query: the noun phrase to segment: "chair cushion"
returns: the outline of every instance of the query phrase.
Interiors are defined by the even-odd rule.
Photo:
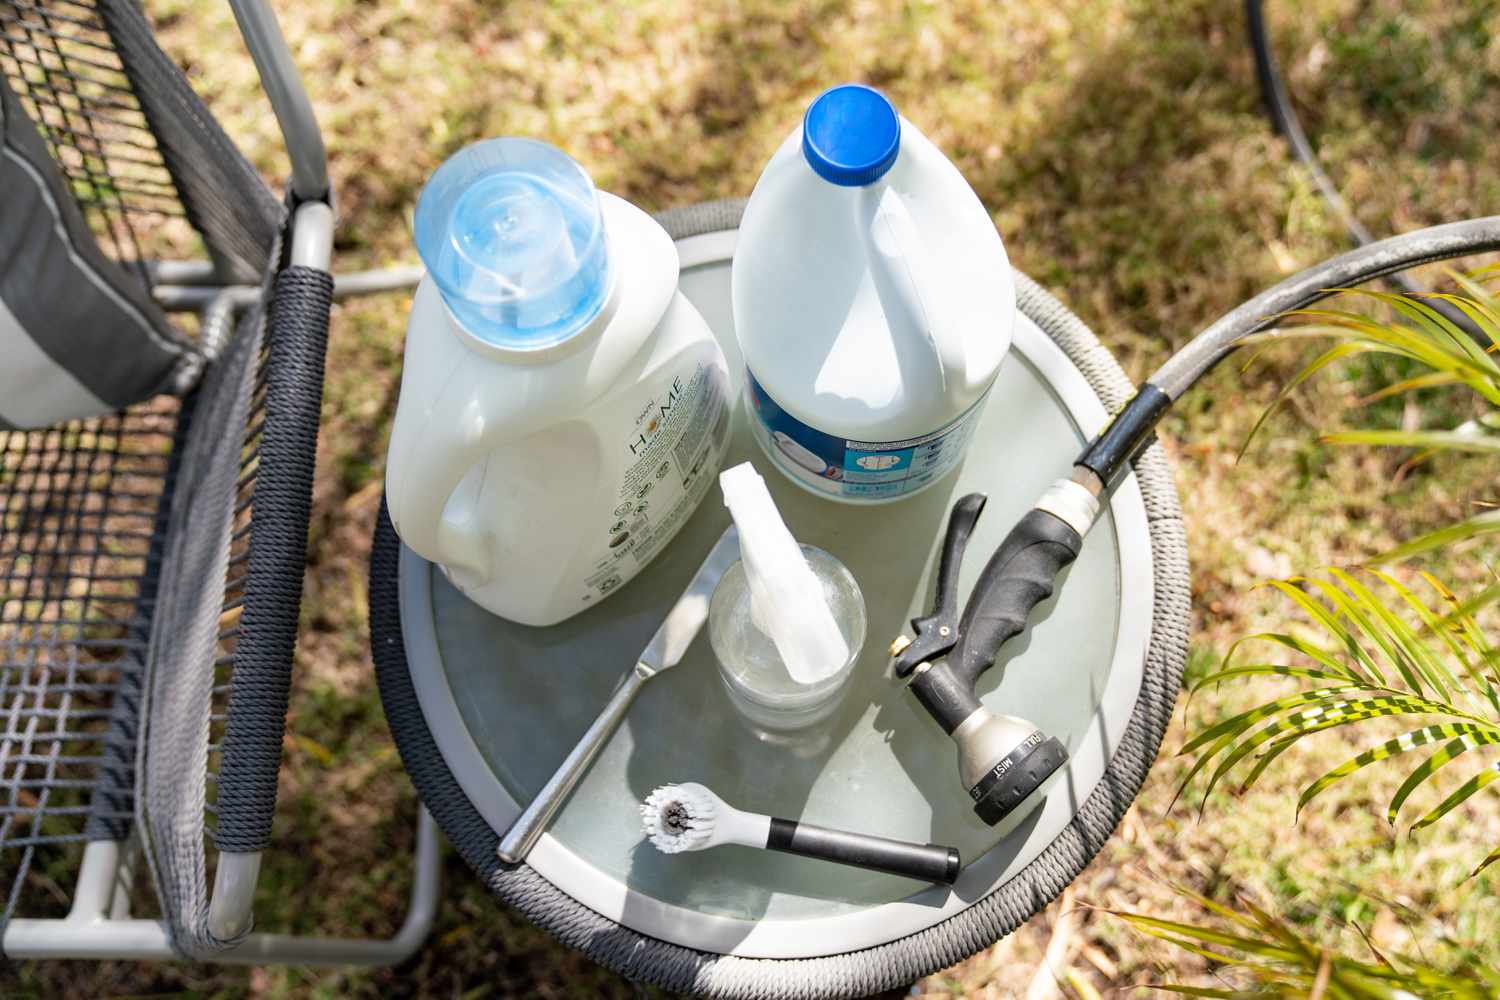
[[[115,411],[165,390],[183,390],[198,366],[193,344],[171,327],[141,281],[102,253],[45,142],[4,79],[0,75],[0,429],[33,428]]]

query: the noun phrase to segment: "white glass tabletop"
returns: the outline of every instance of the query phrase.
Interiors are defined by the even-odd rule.
[[[987,556],[1107,416],[1081,375],[1034,324],[1022,317],[965,464],[920,496],[890,505],[851,508],[809,495],[772,469],[747,433],[738,403],[727,465],[749,459],[759,468],[798,540],[829,550],[855,574],[868,602],[869,637],[838,713],[791,745],[758,737],[739,717],[721,687],[706,634],[700,634],[680,666],[650,683],[529,859],[541,874],[597,911],[646,934],[705,950],[773,958],[830,954],[901,937],[972,904],[1030,861],[1060,832],[1099,780],[1134,707],[1150,632],[1152,573],[1145,510],[1133,480],[1122,485],[1059,589],[981,682],[982,700],[993,709],[1028,718],[1066,743],[1074,760],[1042,810],[1001,842],[975,815],[957,776],[954,746],[889,672],[886,647],[912,617],[929,608],[939,542],[951,502],[976,489],[990,495],[960,576],[966,595]],[[402,557],[402,618],[409,663],[427,723],[466,796],[498,832],[507,826],[581,735],[730,519],[713,491],[663,555],[611,599],[553,628],[536,629],[505,622],[470,603],[432,566],[406,550]],[[811,860],[730,846],[695,854],[664,856],[641,840],[637,805],[657,784],[698,780],[740,808],[852,830],[958,847],[967,868],[952,889]],[[733,232],[682,240],[683,289],[722,340],[736,393],[743,372],[730,323],[728,265]]]

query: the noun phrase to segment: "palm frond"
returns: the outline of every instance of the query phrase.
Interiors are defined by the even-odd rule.
[[[1372,616],[1390,635],[1392,642],[1381,640],[1382,648],[1390,649],[1389,655],[1398,660],[1402,675],[1414,690],[1422,690],[1418,677],[1442,699],[1449,699],[1449,689],[1458,687],[1459,682],[1442,657],[1433,650],[1397,615],[1387,609],[1386,604],[1355,576],[1341,569],[1334,568],[1329,571],[1348,592],[1358,598],[1361,605],[1370,609]]]
[[[1489,662],[1489,655],[1485,649],[1476,649],[1472,642],[1461,641],[1460,630],[1467,631],[1473,619],[1461,616],[1455,619],[1453,612],[1441,619],[1410,589],[1390,575],[1378,570],[1368,570],[1372,575],[1383,582],[1400,596],[1406,604],[1418,614],[1429,633],[1440,638],[1462,668],[1469,682],[1485,697],[1496,716],[1500,718],[1500,696],[1490,678],[1486,677],[1481,668]],[[1444,599],[1457,604],[1457,598],[1433,576],[1424,573],[1424,578]],[[1479,639],[1484,638],[1475,625],[1475,631]]]
[[[1363,397],[1356,402],[1360,405],[1367,405],[1396,396],[1423,389],[1436,388],[1452,385],[1462,381],[1455,374],[1448,372],[1431,372],[1393,382]]]
[[[1265,632],[1242,637],[1234,642],[1225,658],[1226,663],[1231,660],[1240,646],[1248,642],[1265,641],[1277,644],[1312,659],[1343,679],[1359,681],[1363,679],[1361,675],[1350,671],[1338,657],[1337,651],[1327,649],[1290,634]],[[1305,597],[1297,587],[1291,585],[1290,590],[1300,597]],[[1201,681],[1194,687],[1195,691],[1206,685]],[[1272,581],[1278,585],[1289,581]]]
[[[1484,589],[1461,601],[1455,601],[1453,607],[1440,623],[1446,627],[1459,627],[1466,630],[1474,612],[1492,603],[1500,593],[1500,581],[1488,585]]]
[[[1424,575],[1438,602],[1436,606],[1388,574],[1373,570],[1360,575],[1335,569],[1323,575],[1268,582],[1305,613],[1317,635],[1309,639],[1268,631],[1235,642],[1216,671],[1198,681],[1193,690],[1251,676],[1282,676],[1310,685],[1220,720],[1191,735],[1180,752],[1197,756],[1177,791],[1178,797],[1204,773],[1200,812],[1219,783],[1245,767],[1238,790],[1249,790],[1283,753],[1315,734],[1380,718],[1412,719],[1405,734],[1381,741],[1322,774],[1300,792],[1298,814],[1319,795],[1342,780],[1375,765],[1393,766],[1412,751],[1431,749],[1423,759],[1409,766],[1387,809],[1392,824],[1411,796],[1454,760],[1500,746],[1500,692],[1488,668],[1496,657],[1472,615],[1482,603],[1500,599],[1500,583],[1480,601],[1462,601],[1433,576]],[[1412,833],[1427,827],[1500,779],[1500,761],[1478,771],[1411,826]],[[1282,664],[1247,655],[1254,645],[1269,645],[1312,661],[1310,665]]]
[[[1206,911],[1203,924],[1164,920],[1130,912],[1106,911],[1140,933],[1203,957],[1222,967],[1218,978],[1233,981],[1214,986],[1173,983],[1151,984],[1149,988],[1188,997],[1335,997],[1350,1000],[1390,1000],[1403,995],[1444,1000],[1477,1000],[1494,997],[1500,986],[1500,974],[1481,968],[1467,968],[1453,974],[1408,958],[1391,959],[1370,947],[1376,962],[1366,962],[1321,946],[1281,919],[1243,898],[1235,911],[1177,886],[1176,891]],[[1214,925],[1227,922],[1233,930]]]
[[[1283,404],[1301,384],[1332,363],[1374,349],[1367,345],[1356,342],[1346,342],[1328,349],[1303,368],[1281,388],[1277,396],[1261,415],[1247,436],[1235,460],[1242,459],[1249,445],[1271,414]]]
[[[1454,737],[1443,747],[1428,757],[1411,772],[1393,796],[1387,812],[1387,821],[1394,824],[1401,808],[1412,793],[1438,770],[1469,750],[1482,746],[1492,746],[1500,743],[1500,736],[1478,727],[1459,725],[1451,727]]]
[[[1466,801],[1475,793],[1500,778],[1500,761],[1487,766],[1481,771],[1473,776],[1428,813],[1412,825],[1411,830],[1414,833],[1436,822],[1459,805]]]
[[[1251,991],[1236,991],[1216,989],[1205,987],[1197,987],[1168,983],[1153,985],[1155,989],[1184,996],[1218,998],[1229,998],[1235,1000],[1242,998],[1253,1000],[1264,995],[1260,993]]]
[[[1358,642],[1354,634],[1341,626],[1337,617],[1297,585],[1303,578],[1296,577],[1286,580],[1271,580],[1261,586],[1272,586],[1299,606],[1322,625],[1333,636],[1338,639],[1349,659],[1345,661],[1344,668],[1354,679],[1364,681],[1372,677],[1384,680],[1380,667]],[[1362,670],[1355,668],[1356,661]]]
[[[1382,355],[1425,367],[1430,371],[1408,376],[1362,398],[1362,405],[1423,389],[1463,385],[1494,408],[1500,409],[1500,361],[1493,346],[1500,343],[1500,302],[1485,285],[1496,276],[1489,267],[1469,275],[1451,274],[1459,293],[1395,294],[1365,289],[1341,289],[1341,302],[1363,302],[1385,308],[1392,318],[1380,319],[1360,311],[1329,306],[1287,312],[1283,318],[1295,323],[1252,338],[1251,342],[1272,343],[1296,340],[1335,340],[1289,380],[1262,413],[1240,449],[1241,456],[1275,412],[1312,377],[1343,360],[1363,355]],[[1423,449],[1425,453],[1450,450],[1500,454],[1500,426],[1483,418],[1460,428],[1387,430],[1361,429],[1324,434],[1322,441],[1334,444],[1395,446]],[[1443,302],[1463,314],[1489,341],[1489,346],[1466,333],[1432,305]]]
[[[1297,806],[1298,813],[1319,794],[1335,783],[1370,765],[1444,739],[1483,734],[1482,728],[1466,723],[1446,723],[1427,726],[1401,735],[1364,751],[1318,778],[1301,793]],[[1430,774],[1430,770],[1418,776],[1436,758],[1435,754],[1409,776],[1393,800],[1387,819],[1393,824],[1400,805],[1409,794],[1407,783],[1414,789]]]
[[[1491,510],[1417,537],[1383,554],[1377,561],[1382,564],[1402,561],[1428,552],[1500,532],[1500,510]]]
[[[1454,451],[1493,454],[1500,454],[1500,436],[1465,431],[1348,430],[1325,434],[1319,439],[1325,443],[1338,444],[1409,447],[1440,451]]]

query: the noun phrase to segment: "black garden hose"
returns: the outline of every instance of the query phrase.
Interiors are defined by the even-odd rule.
[[[1500,215],[1428,227],[1366,244],[1293,275],[1230,311],[1195,337],[1156,371],[1102,433],[1092,441],[1075,464],[1087,468],[1105,484],[1111,483],[1152,434],[1158,419],[1176,400],[1236,348],[1246,337],[1274,326],[1287,311],[1305,308],[1343,288],[1348,288],[1416,266],[1478,253],[1500,250]]]
[[[1329,208],[1342,224],[1354,244],[1361,246],[1374,242],[1375,238],[1354,214],[1323,167],[1297,116],[1272,50],[1264,13],[1264,0],[1244,0],[1248,34],[1263,102],[1275,129],[1285,140],[1296,158],[1304,167]],[[1429,299],[1428,304],[1482,345],[1489,346],[1490,340],[1463,311],[1445,301]],[[1426,291],[1407,275],[1399,272],[1385,277],[1393,290],[1409,295],[1422,296]]]
[[[1013,529],[982,572],[968,600],[954,638],[944,629],[944,642],[957,644],[946,662],[921,671],[913,661],[932,636],[923,632],[928,620],[912,620],[918,637],[895,651],[898,673],[912,672],[914,694],[963,746],[963,721],[980,706],[973,687],[979,675],[994,662],[1001,646],[1024,628],[1035,606],[1052,593],[1054,577],[1075,557],[1102,508],[1101,500],[1154,438],[1154,426],[1173,403],[1251,335],[1275,325],[1285,312],[1304,308],[1336,292],[1419,265],[1500,248],[1500,215],[1431,227],[1369,243],[1298,273],[1230,311],[1179,350],[1153,375],[1075,461],[1071,476],[1055,483]]]

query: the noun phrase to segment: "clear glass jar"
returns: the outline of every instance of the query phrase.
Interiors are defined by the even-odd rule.
[[[801,545],[808,564],[822,584],[832,613],[850,650],[848,658],[833,675],[814,684],[800,684],[791,677],[772,640],[755,625],[751,617],[750,594],[744,563],[736,562],[724,574],[711,597],[708,620],[710,642],[719,665],[719,676],[733,704],[749,722],[779,733],[804,729],[829,717],[837,707],[866,637],[866,611],[864,598],[855,578],[839,560],[820,548]]]

